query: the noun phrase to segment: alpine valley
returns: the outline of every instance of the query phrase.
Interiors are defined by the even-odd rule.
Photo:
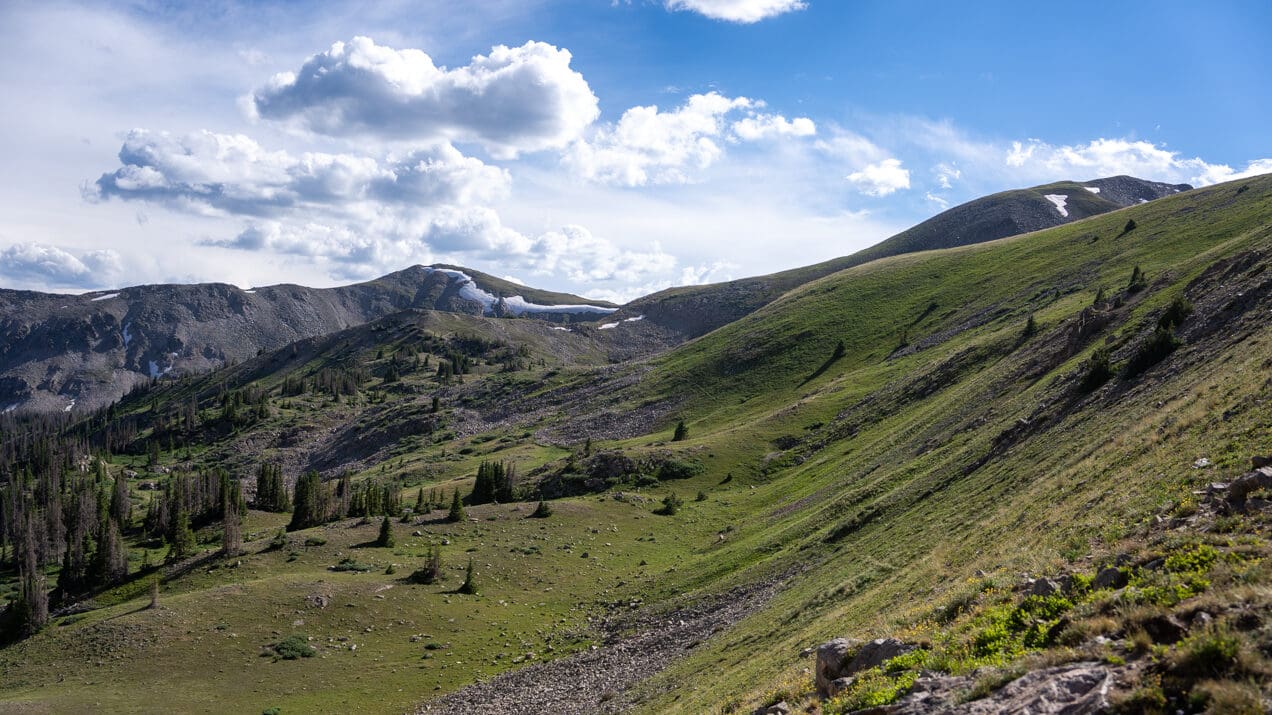
[[[1272,688],[1272,174],[1195,188],[1121,176],[1001,192],[955,207],[854,255],[771,275],[665,290],[619,305],[521,286],[459,265],[416,266],[348,287],[147,285],[75,295],[0,290],[0,606],[0,709],[7,712],[714,713],[1263,712]]]

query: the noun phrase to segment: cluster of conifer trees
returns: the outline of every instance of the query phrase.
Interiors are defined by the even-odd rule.
[[[468,499],[469,505],[475,505],[493,503],[507,503],[515,500],[515,488],[516,476],[515,465],[501,461],[483,461],[479,467],[474,484],[473,490]]]

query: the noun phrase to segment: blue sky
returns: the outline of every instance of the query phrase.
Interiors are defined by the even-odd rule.
[[[0,177],[0,287],[79,291],[158,281],[336,284],[368,278],[415,263],[454,262],[535,285],[620,301],[670,285],[762,274],[854,252],[957,203],[1001,189],[1123,173],[1196,186],[1272,170],[1272,82],[1272,6],[1264,2],[1034,3],[849,2],[838,0],[495,0],[319,3],[5,3],[0,16],[11,37],[0,49],[0,143],[10,169]]]

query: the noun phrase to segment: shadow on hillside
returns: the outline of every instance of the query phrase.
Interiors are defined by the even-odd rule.
[[[842,353],[837,351],[816,370],[801,381],[800,385],[802,386],[818,378],[843,357]]]

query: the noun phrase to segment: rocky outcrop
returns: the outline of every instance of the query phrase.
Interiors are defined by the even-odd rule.
[[[1073,715],[1106,711],[1110,706],[1108,692],[1114,684],[1117,673],[1112,667],[1097,662],[1078,662],[1031,672],[999,689],[982,699],[964,703],[959,702],[972,685],[972,679],[964,676],[926,675],[919,677],[912,691],[892,705],[874,709],[873,713],[893,715],[986,715],[1006,713],[1029,713],[1033,715]]]
[[[916,647],[893,638],[876,639],[863,644],[859,641],[839,637],[818,647],[814,679],[818,692],[824,697],[833,697],[849,687],[855,674],[881,665],[888,660],[912,651]]]

